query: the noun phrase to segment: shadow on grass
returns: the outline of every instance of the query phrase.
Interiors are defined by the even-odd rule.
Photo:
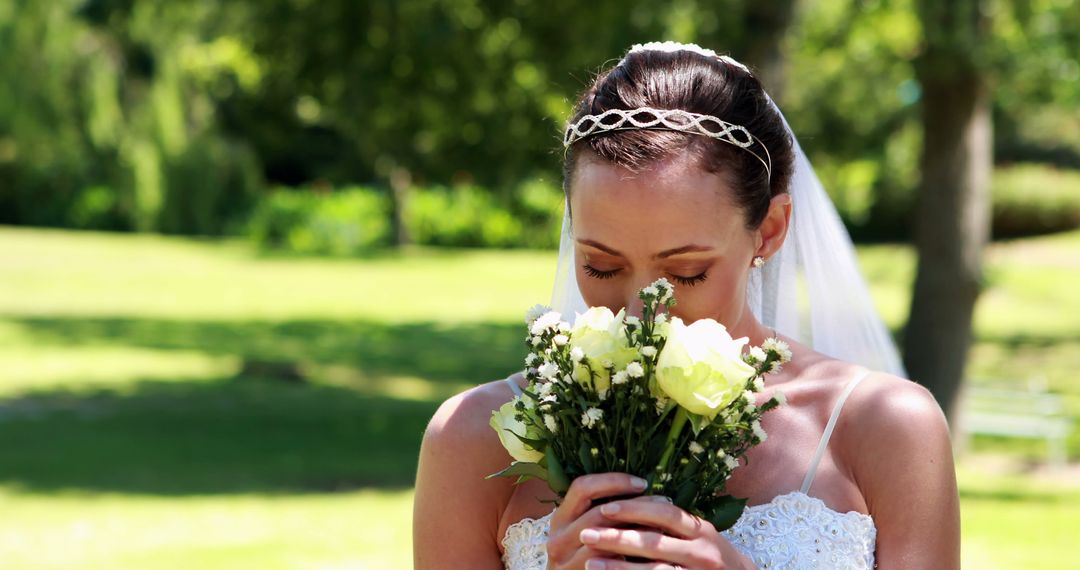
[[[436,382],[442,381],[476,383],[503,377],[517,369],[525,353],[524,324],[483,322],[458,324],[430,323],[393,324],[379,321],[328,320],[258,321],[195,321],[162,319],[17,317],[4,320],[22,329],[21,334],[30,342],[37,344],[81,346],[129,346],[168,350],[193,350],[212,355],[229,355],[273,361],[353,366],[360,376],[413,376]]]
[[[403,488],[412,486],[422,432],[438,403],[363,396],[350,389],[240,377],[233,379],[207,380],[142,381],[124,390],[77,393],[59,391],[35,392],[0,402],[0,483],[38,493],[71,489],[112,492],[178,495],[188,494],[329,492],[367,487]]]
[[[496,323],[449,325],[436,323],[404,324],[326,320],[225,322],[116,318],[16,318],[4,319],[19,329],[20,343],[59,347],[115,346],[192,351],[257,361],[319,366],[349,371],[344,382],[316,377],[287,382],[250,373],[231,378],[142,379],[109,389],[49,389],[23,393],[0,401],[0,484],[43,493],[72,490],[173,495],[201,494],[329,492],[369,487],[388,489],[412,487],[423,429],[443,398],[461,387],[501,378],[517,369],[523,353],[523,325]],[[430,387],[404,398],[386,386],[407,381]]]

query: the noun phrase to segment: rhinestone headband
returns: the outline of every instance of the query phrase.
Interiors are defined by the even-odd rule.
[[[749,152],[759,160],[765,168],[769,180],[771,181],[771,158],[766,147],[744,127],[724,121],[714,116],[694,113],[677,109],[658,109],[650,107],[639,107],[631,110],[609,109],[599,114],[583,116],[577,121],[567,126],[563,139],[564,148],[597,132],[644,129],[677,131],[705,136],[726,142]],[[756,143],[765,151],[765,158],[750,148]]]
[[[766,169],[767,177],[771,182],[771,157],[767,148],[743,126],[730,123],[711,115],[705,115],[677,109],[658,109],[650,107],[640,107],[628,110],[610,109],[598,114],[586,115],[566,127],[563,139],[564,148],[597,132],[643,129],[675,131],[701,135],[723,141],[746,150],[758,159]],[[630,54],[642,51],[662,51],[666,52],[689,51],[711,58],[716,58],[730,65],[736,66],[749,74],[749,68],[733,59],[697,45],[667,41],[634,44],[618,65],[622,65]],[[764,150],[765,158],[750,148],[756,143]]]

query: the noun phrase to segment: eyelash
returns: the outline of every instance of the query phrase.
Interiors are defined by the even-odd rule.
[[[606,279],[611,278],[621,270],[619,269],[604,271],[599,270],[585,263],[583,267],[588,276],[600,279]],[[692,277],[684,277],[672,275],[677,283],[688,286],[693,286],[705,280],[707,276],[707,271]]]

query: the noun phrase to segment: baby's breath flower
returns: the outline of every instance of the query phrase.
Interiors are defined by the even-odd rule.
[[[780,362],[785,363],[791,360],[792,354],[789,346],[786,342],[776,338],[765,339],[763,343],[762,348],[767,351],[776,351],[780,357]]]
[[[774,361],[772,363],[769,371],[772,373],[778,373],[782,370],[781,361]]]
[[[766,433],[761,426],[759,420],[754,420],[751,425],[752,430],[755,436],[761,441],[765,441],[767,437]]]
[[[575,347],[570,350],[570,355],[573,362],[580,362],[584,357],[584,350],[580,347]]]
[[[603,411],[593,406],[582,413],[581,420],[583,426],[590,429],[603,418]]]
[[[780,405],[786,404],[786,396],[784,392],[778,390],[773,394],[773,399]]]
[[[648,297],[655,297],[660,294],[658,288],[654,285],[650,285],[642,289],[642,294]]]
[[[718,448],[715,454],[717,458],[723,458],[727,455],[723,448]]]
[[[534,320],[530,327],[530,332],[534,335],[539,335],[549,328],[557,328],[562,315],[558,311],[549,310]]]
[[[651,358],[656,356],[657,352],[656,347],[652,346],[643,346],[641,349],[641,353],[645,356]]]
[[[656,399],[656,411],[657,415],[662,414],[668,403],[670,399],[661,397]]]
[[[552,388],[552,383],[546,382],[538,385],[537,390],[537,395],[541,397],[547,396],[551,392]]]
[[[626,372],[630,377],[635,378],[641,378],[644,374],[644,369],[640,363],[635,361],[629,363],[626,368]]]
[[[764,383],[763,379],[759,376],[753,380],[753,386],[755,391],[762,391],[764,388]]]
[[[558,427],[554,417],[548,414],[543,414],[543,420],[545,425],[552,434],[557,433]]]
[[[565,333],[570,331],[571,327],[569,323],[565,321],[560,321],[558,324],[558,331]]]
[[[760,347],[755,346],[750,349],[749,354],[755,361],[760,362],[767,360],[767,355],[765,351]]]
[[[558,367],[554,362],[546,361],[538,368],[538,372],[542,377],[550,379],[555,379],[559,371]]]
[[[553,337],[553,342],[558,346],[563,346],[569,342],[569,337],[563,334],[558,334]]]
[[[725,456],[723,459],[727,467],[731,470],[736,469],[739,465],[738,460],[730,456]]]
[[[525,317],[526,324],[531,326],[534,321],[542,315],[552,310],[550,307],[541,304],[537,304],[527,310]]]
[[[611,379],[612,384],[617,385],[623,384],[628,381],[628,376],[626,371],[619,371],[614,374]]]
[[[543,342],[543,340],[542,336],[537,335],[539,336],[533,336],[531,340],[531,343],[533,347],[537,347],[538,346]]]
[[[696,441],[691,441],[688,447],[692,454],[696,455],[700,454],[705,451],[705,448]]]
[[[657,324],[661,324],[667,321],[667,317],[665,313],[658,313],[654,318],[654,322]]]
[[[631,315],[624,318],[627,325],[634,326],[632,327],[637,327],[641,325],[641,321],[638,317]]]
[[[537,354],[531,352],[526,355],[525,360],[525,364],[530,367],[534,365],[539,358]]]

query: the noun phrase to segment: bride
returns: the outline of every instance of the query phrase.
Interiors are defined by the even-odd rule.
[[[748,506],[734,527],[723,531],[664,500],[640,495],[644,482],[622,472],[577,477],[557,508],[549,501],[557,498],[541,480],[514,485],[509,478],[484,479],[511,461],[488,422],[492,413],[525,385],[521,374],[475,387],[444,401],[429,423],[420,454],[414,502],[414,559],[416,569],[510,569],[923,568],[959,568],[959,504],[947,423],[929,391],[905,378],[889,336],[875,313],[857,267],[851,243],[783,116],[748,69],[732,59],[691,44],[664,42],[634,46],[616,66],[599,75],[579,100],[565,133],[564,189],[568,198],[553,305],[568,317],[590,305],[641,314],[636,291],[661,276],[673,282],[678,303],[670,312],[686,321],[712,317],[755,346],[774,335],[789,343],[794,356],[781,372],[768,375],[761,402],[782,390],[788,402],[762,418],[769,439],[752,449],[727,484],[728,493],[748,499]],[[591,501],[616,496],[621,498],[595,507]]]

